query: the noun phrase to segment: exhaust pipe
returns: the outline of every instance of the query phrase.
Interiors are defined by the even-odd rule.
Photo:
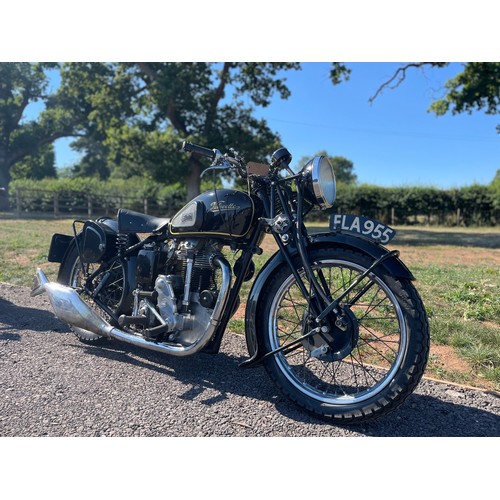
[[[47,293],[55,314],[59,319],[71,325],[105,337],[116,339],[136,346],[176,356],[185,356],[193,354],[201,350],[210,341],[220,321],[228,299],[231,277],[231,269],[226,259],[217,256],[213,262],[222,270],[222,278],[221,289],[205,332],[194,342],[186,347],[176,344],[152,342],[114,327],[102,318],[80,298],[75,289],[48,280],[41,268],[37,268],[31,296],[39,295],[45,291]]]

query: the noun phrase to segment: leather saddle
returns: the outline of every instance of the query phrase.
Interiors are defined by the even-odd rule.
[[[118,229],[120,233],[150,233],[159,232],[165,228],[170,222],[170,218],[160,218],[136,212],[126,209],[118,209]]]

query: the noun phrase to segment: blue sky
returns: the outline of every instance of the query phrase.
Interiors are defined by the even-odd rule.
[[[330,63],[305,63],[301,72],[289,75],[288,83],[293,95],[286,101],[275,100],[271,106],[259,113],[268,120],[272,128],[280,133],[283,143],[292,153],[295,161],[325,148],[330,155],[343,155],[352,161],[359,181],[389,186],[413,184],[449,187],[468,185],[475,182],[490,183],[500,166],[500,135],[496,133],[496,125],[500,124],[500,117],[477,112],[471,115],[448,115],[439,117],[427,112],[430,102],[443,95],[443,83],[462,69],[462,64],[455,63],[444,69],[408,71],[406,80],[396,89],[384,91],[371,105],[368,101],[380,85],[389,79],[397,68],[399,63],[347,63],[352,69],[350,80],[337,86],[331,84],[328,77]]]
[[[275,97],[269,107],[256,110],[256,114],[266,119],[272,129],[280,134],[283,144],[292,152],[294,165],[303,157],[310,156],[323,149],[331,155],[345,156],[353,162],[358,181],[386,186],[417,185],[435,186],[444,188],[491,182],[500,164],[500,134],[496,134],[496,127],[500,122],[500,116],[489,116],[482,112],[460,115],[449,115],[438,117],[426,111],[431,102],[443,95],[445,81],[463,69],[459,62],[442,69],[408,70],[406,79],[398,88],[385,90],[371,105],[368,101],[379,86],[390,78],[398,67],[399,63],[346,63],[352,70],[350,80],[334,87],[329,80],[330,63],[302,63],[302,71],[286,73],[287,82],[292,94],[286,101]],[[79,157],[69,148],[69,140],[62,139],[56,142],[56,163],[60,167],[69,165]]]

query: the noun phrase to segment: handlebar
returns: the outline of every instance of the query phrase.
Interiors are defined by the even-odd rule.
[[[190,143],[186,141],[183,141],[181,149],[187,152],[191,152],[198,155],[210,158],[213,162],[211,166],[203,171],[202,175],[210,170],[221,170],[227,168],[236,168],[241,177],[246,178],[247,174],[243,163],[243,159],[236,156],[233,158],[227,155],[223,155],[216,149],[211,150],[205,147]],[[234,154],[233,150],[230,151]]]
[[[270,174],[274,175],[279,171],[285,169],[293,175],[282,179],[286,181],[298,178],[301,174],[294,174],[289,167],[292,156],[286,148],[279,148],[273,155],[273,162],[271,165],[262,163],[250,162],[246,164],[243,158],[231,148],[230,150],[231,156],[227,154],[222,154],[218,149],[211,149],[184,141],[183,140],[181,150],[194,153],[194,154],[210,158],[212,162],[211,166],[202,171],[202,175],[211,170],[235,169],[241,177],[245,179],[249,177],[256,178],[268,177]]]
[[[215,151],[198,145],[192,144],[186,141],[183,141],[182,147],[182,151],[183,150],[187,152],[192,152],[201,156],[209,157],[212,161],[215,157]]]

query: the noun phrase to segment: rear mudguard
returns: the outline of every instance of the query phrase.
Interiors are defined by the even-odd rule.
[[[59,275],[68,258],[76,244],[76,238],[80,242],[83,236],[82,230],[76,234],[76,237],[62,234],[53,234],[48,254],[48,261],[51,262],[60,263]],[[118,225],[117,220],[106,217],[102,217],[102,218],[96,220],[106,225],[114,232],[118,234]],[[133,242],[139,241],[137,235],[133,235]]]
[[[245,333],[247,345],[251,358],[239,365],[243,367],[252,366],[258,363],[262,355],[258,351],[256,319],[257,311],[261,310],[260,300],[269,280],[280,266],[286,265],[286,261],[279,249],[266,263],[260,271],[250,291],[247,301],[245,316]],[[348,248],[355,249],[371,257],[375,260],[390,252],[383,246],[370,240],[344,233],[318,233],[309,236],[308,251],[319,248],[329,247]],[[398,257],[391,257],[380,264],[392,277],[414,280],[415,278],[403,262]],[[298,251],[292,248],[291,253],[292,259],[298,256]]]

